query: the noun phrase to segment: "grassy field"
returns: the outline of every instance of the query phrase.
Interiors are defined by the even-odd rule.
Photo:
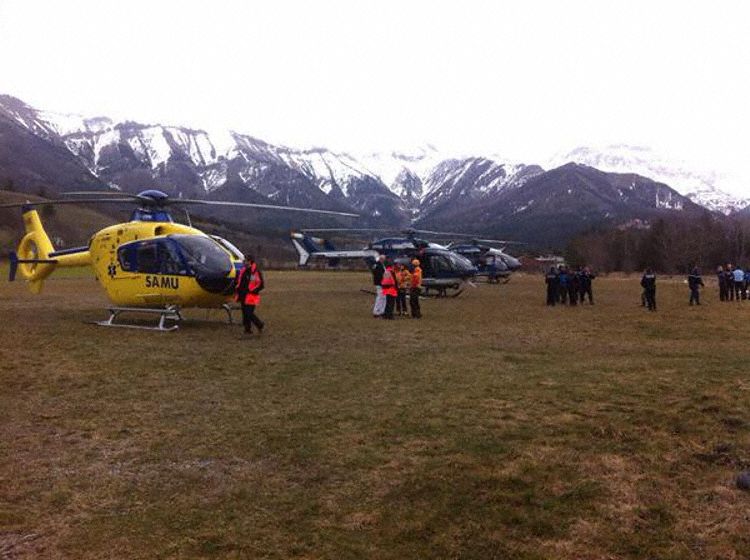
[[[20,283],[0,285],[0,558],[513,558],[588,559],[611,558],[750,558],[750,494],[734,487],[734,475],[750,466],[750,336],[750,302],[721,304],[710,286],[702,308],[687,307],[687,289],[681,280],[659,282],[659,313],[648,313],[640,307],[638,277],[595,280],[596,306],[545,308],[541,278],[519,276],[504,287],[481,285],[457,299],[424,302],[424,320],[375,321],[371,317],[366,274],[270,273],[260,313],[269,326],[262,338],[241,341],[238,327],[196,320],[169,334],[98,328],[84,322],[102,318],[105,301],[93,278],[81,277],[49,281],[44,294],[34,298]]]

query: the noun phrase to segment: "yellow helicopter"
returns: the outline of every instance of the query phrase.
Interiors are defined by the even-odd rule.
[[[174,222],[166,207],[173,205],[197,205],[230,206],[280,210],[353,217],[358,215],[349,213],[260,204],[171,198],[160,190],[146,190],[136,195],[127,193],[75,192],[64,194],[85,197],[30,203],[0,205],[0,208],[21,207],[26,232],[15,253],[10,254],[10,281],[14,280],[18,271],[27,280],[31,293],[40,293],[45,280],[59,267],[76,267],[91,266],[112,304],[109,319],[97,324],[108,326],[134,326],[114,322],[123,312],[143,312],[159,314],[159,323],[156,330],[173,330],[177,326],[165,327],[165,320],[181,321],[180,310],[186,308],[225,308],[231,321],[230,303],[233,298],[234,281],[245,257],[233,244],[223,238],[207,234],[195,228]],[[99,231],[91,237],[88,245],[56,251],[34,207],[52,204],[92,203],[137,203],[129,222],[113,225]]]

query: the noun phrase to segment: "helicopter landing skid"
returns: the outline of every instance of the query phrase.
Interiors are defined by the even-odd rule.
[[[169,306],[165,308],[149,308],[127,307],[112,307],[108,308],[110,315],[107,320],[94,322],[94,324],[101,326],[127,328],[165,332],[176,330],[180,327],[176,324],[169,326],[164,326],[167,320],[178,322],[183,319],[177,306]],[[142,313],[159,315],[159,320],[158,325],[153,327],[147,326],[116,323],[117,318],[124,313]]]
[[[234,323],[232,312],[235,310],[240,309],[238,306],[226,303],[221,306],[227,314],[228,324],[233,325]]]

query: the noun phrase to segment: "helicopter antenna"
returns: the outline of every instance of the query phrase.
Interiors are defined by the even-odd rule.
[[[184,209],[189,228],[190,227],[192,227],[192,223],[189,212],[187,208]]]

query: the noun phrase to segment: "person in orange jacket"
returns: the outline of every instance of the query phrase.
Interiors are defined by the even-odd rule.
[[[398,294],[396,302],[396,310],[399,316],[406,316],[408,313],[406,296],[410,289],[411,278],[411,274],[406,266],[407,265],[399,264],[397,274]]]
[[[397,286],[397,282],[393,265],[391,262],[387,262],[385,271],[381,283],[382,291],[386,298],[386,304],[383,318],[391,320],[393,319],[394,308],[398,293]]]
[[[422,278],[422,270],[420,266],[420,262],[417,258],[412,261],[413,269],[411,273],[410,290],[410,300],[411,314],[412,318],[418,319],[421,318],[421,312],[419,299],[421,294]]]
[[[244,265],[238,274],[235,289],[235,300],[241,304],[244,330],[246,334],[252,334],[252,325],[255,325],[259,332],[262,333],[264,328],[264,323],[255,313],[255,308],[260,302],[260,293],[264,288],[264,281],[263,276],[252,255],[246,256]]]

